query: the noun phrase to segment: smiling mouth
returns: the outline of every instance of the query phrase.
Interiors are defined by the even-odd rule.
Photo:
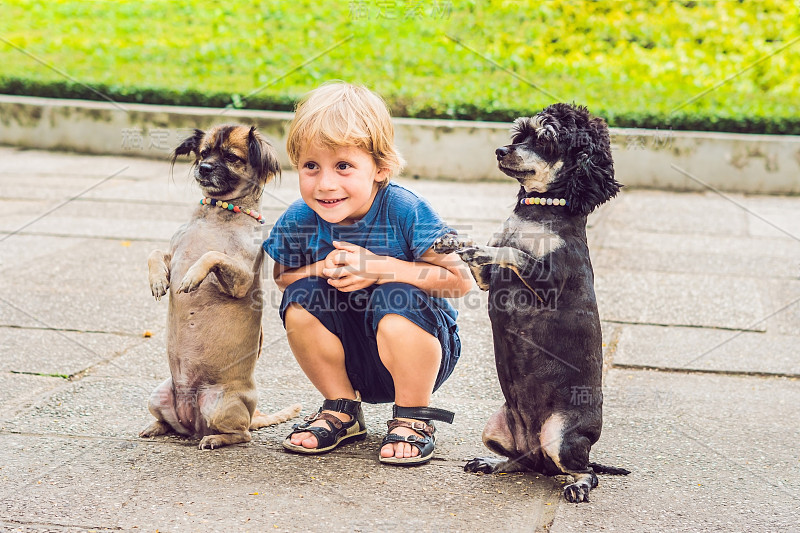
[[[342,198],[338,199],[318,199],[317,201],[322,205],[326,207],[333,207],[337,205],[338,205],[345,200],[345,198]]]

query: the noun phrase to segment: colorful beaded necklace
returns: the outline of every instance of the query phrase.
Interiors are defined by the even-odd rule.
[[[261,214],[256,211],[247,208],[243,208],[227,202],[206,197],[200,201],[200,205],[206,205],[215,206],[237,213],[243,213],[250,216],[258,221],[262,226],[265,222]]]
[[[565,206],[569,204],[566,199],[541,198],[537,197],[534,197],[532,198],[524,198],[520,200],[519,205],[544,205],[561,206]]]

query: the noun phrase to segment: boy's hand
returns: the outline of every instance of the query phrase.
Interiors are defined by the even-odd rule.
[[[323,275],[329,278],[328,283],[342,292],[350,292],[368,287],[380,281],[385,275],[386,264],[391,258],[377,255],[364,248],[350,243],[334,241],[335,249],[326,257],[323,271]]]

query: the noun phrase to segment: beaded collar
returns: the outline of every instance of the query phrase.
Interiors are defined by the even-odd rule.
[[[200,202],[201,205],[217,206],[223,209],[226,209],[235,213],[243,213],[257,220],[262,226],[265,222],[261,214],[256,211],[247,208],[243,208],[227,202],[207,197],[205,197]]]
[[[532,197],[530,198],[524,198],[519,201],[519,205],[538,205],[561,206],[565,206],[569,204],[566,199],[541,198],[537,197]]]

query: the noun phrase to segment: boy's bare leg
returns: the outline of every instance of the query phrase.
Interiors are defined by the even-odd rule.
[[[356,394],[346,373],[344,350],[340,340],[323,325],[319,320],[297,303],[291,303],[285,313],[285,323],[289,345],[301,368],[312,383],[326,399],[356,399]],[[309,431],[291,435],[290,442],[295,445],[300,445],[306,448],[316,448],[318,444],[316,437]],[[343,413],[327,411],[346,423],[352,417]],[[328,428],[326,421],[317,421],[311,425]]]
[[[377,334],[378,351],[384,365],[392,376],[395,388],[395,404],[405,407],[415,407],[428,406],[441,362],[441,346],[438,339],[406,318],[395,314],[388,314],[379,322]],[[419,455],[419,450],[407,442],[386,444],[380,451],[382,457],[414,457]],[[423,436],[409,428],[399,427],[392,432],[403,436],[414,435]]]

